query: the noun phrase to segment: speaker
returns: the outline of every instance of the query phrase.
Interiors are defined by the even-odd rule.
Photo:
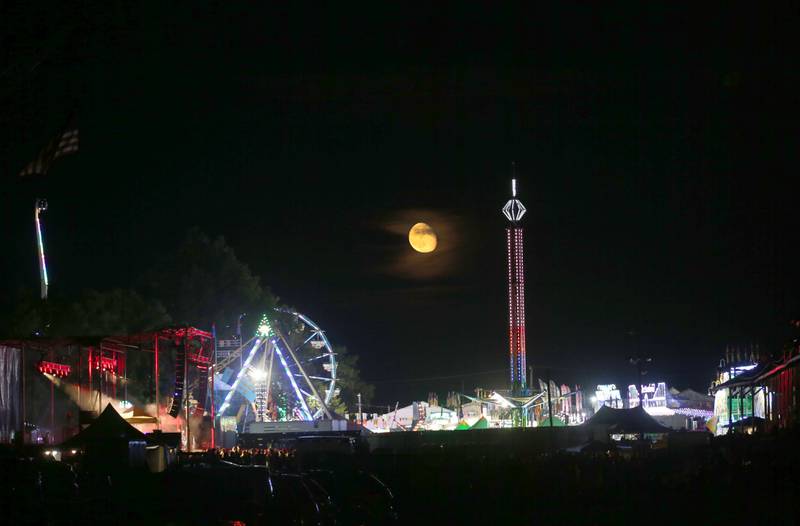
[[[177,349],[175,364],[175,384],[173,394],[172,403],[168,414],[174,418],[179,414],[183,401],[185,382],[185,375],[186,353],[185,344],[181,343]]]
[[[207,365],[199,364],[197,365],[198,373],[198,389],[196,393],[197,405],[195,411],[195,416],[203,416],[205,409],[205,403],[207,398],[208,384],[208,372],[209,368]]]

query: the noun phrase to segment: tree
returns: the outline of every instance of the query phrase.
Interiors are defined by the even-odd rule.
[[[5,297],[6,301],[3,306],[4,314],[0,314],[0,334],[5,337],[16,338],[25,338],[33,336],[44,327],[45,315],[41,299],[31,291],[20,288],[12,295]]]
[[[162,305],[157,301],[145,298],[135,291],[127,289],[114,289],[104,292],[89,290],[83,292],[74,299],[51,298],[45,303],[32,292],[18,294],[3,334],[13,337],[28,338],[37,334],[47,337],[82,337],[124,335],[149,331],[170,324],[170,319]],[[26,374],[27,392],[26,406],[28,420],[49,428],[50,398],[51,381],[36,372],[36,362],[40,359],[49,359],[59,361],[77,350],[78,346],[67,344],[55,350],[54,356],[48,356],[43,352],[39,357],[35,352],[29,355]],[[128,399],[143,402],[150,401],[152,390],[152,353],[130,352],[126,354],[126,377],[136,380],[128,382]],[[56,406],[64,410],[71,410],[71,403],[65,405],[67,398],[62,395],[56,397]]]
[[[212,239],[194,227],[188,233],[183,242],[174,253],[168,255],[146,274],[143,280],[143,288],[149,295],[162,301],[175,323],[208,328],[214,323],[219,327],[234,323],[243,312],[251,314],[247,322],[255,328],[260,313],[270,311],[277,303],[277,299],[261,285],[259,278],[253,274],[248,266],[237,258],[222,236]]]
[[[374,396],[375,387],[361,379],[361,374],[358,365],[359,355],[352,354],[345,346],[334,346],[337,366],[337,381],[336,385],[340,393],[335,397],[331,405],[338,408],[337,412],[341,412],[342,406],[350,412],[358,412],[358,394],[361,394],[362,407],[366,407],[371,403]]]
[[[89,290],[83,292],[79,298],[59,308],[54,312],[50,335],[57,336],[98,336],[135,334],[159,328],[170,324],[171,318],[159,301],[145,298],[137,292],[129,289],[113,289],[105,292]]]
[[[8,316],[3,317],[7,321],[1,332],[6,336],[26,338],[36,335],[51,337],[97,336],[130,334],[147,331],[167,325],[172,321],[160,302],[144,297],[132,289],[114,289],[107,291],[86,290],[74,299],[51,298],[46,303],[31,293],[19,292],[14,305]]]
[[[374,395],[374,386],[360,379],[360,371],[358,367],[358,356],[349,352],[345,346],[334,346],[334,352],[336,356],[337,370],[336,393],[328,405],[329,410],[336,414],[353,413],[358,411],[358,395],[361,394],[362,400],[362,408],[366,409],[371,402]],[[319,408],[319,404],[313,396],[306,397],[306,403],[312,412]],[[323,385],[317,385],[318,389]]]

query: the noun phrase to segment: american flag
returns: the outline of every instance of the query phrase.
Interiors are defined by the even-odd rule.
[[[20,172],[19,176],[42,175],[46,174],[55,160],[65,155],[77,152],[79,144],[79,131],[72,118],[60,134],[50,141],[44,149],[39,154],[36,159],[32,161]]]

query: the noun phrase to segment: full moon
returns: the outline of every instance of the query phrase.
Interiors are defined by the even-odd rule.
[[[437,246],[437,237],[435,232],[427,223],[420,222],[413,225],[409,231],[408,236],[409,242],[412,248],[418,252],[423,253],[429,253],[434,251]]]

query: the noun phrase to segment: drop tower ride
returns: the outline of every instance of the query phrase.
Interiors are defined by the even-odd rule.
[[[511,184],[512,196],[502,209],[503,215],[508,219],[509,223],[506,229],[508,280],[509,332],[510,387],[513,395],[520,395],[527,394],[526,369],[525,308],[525,297],[523,231],[520,221],[526,212],[525,208],[517,197],[517,190],[516,179],[512,178]]]

